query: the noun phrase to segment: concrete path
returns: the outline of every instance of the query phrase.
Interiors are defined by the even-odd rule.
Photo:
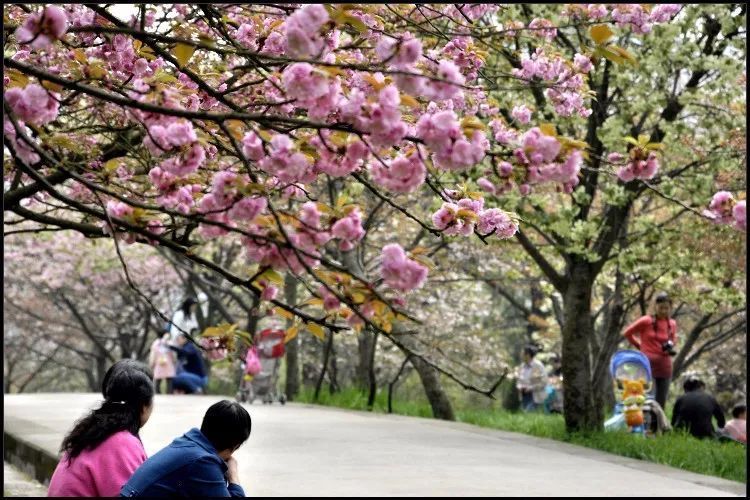
[[[3,483],[3,489],[4,497],[45,497],[47,494],[47,488],[29,476],[7,462],[4,462]]]
[[[250,439],[236,454],[243,486],[249,496],[646,496],[745,496],[746,485],[567,444],[518,434],[484,429],[464,424],[399,416],[380,415],[295,404],[268,406],[257,403],[247,407],[254,421]],[[53,453],[57,450],[64,435],[76,420],[101,400],[96,394],[5,395],[5,430]],[[151,419],[141,433],[147,453],[151,455],[192,427],[199,427],[205,410],[222,396],[174,396],[158,395]]]

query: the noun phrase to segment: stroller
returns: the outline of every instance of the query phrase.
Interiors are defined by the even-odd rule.
[[[236,400],[241,403],[246,402],[252,403],[257,397],[261,397],[264,404],[270,404],[276,401],[284,405],[286,401],[286,396],[278,391],[277,387],[280,362],[285,353],[285,347],[283,341],[286,334],[283,330],[264,329],[256,335],[255,346],[251,346],[245,360],[241,365],[242,369],[242,377],[239,389],[236,396]],[[261,369],[253,375],[251,371],[254,363],[251,357],[256,353]]]
[[[648,358],[640,352],[631,350],[624,350],[614,354],[610,363],[610,373],[612,377],[616,397],[618,401],[615,407],[613,416],[605,424],[605,430],[625,430],[629,428],[630,432],[637,433],[647,436],[670,430],[670,426],[664,413],[658,402],[646,394],[652,387],[652,374]]]

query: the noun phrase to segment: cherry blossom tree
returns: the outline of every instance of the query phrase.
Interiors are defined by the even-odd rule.
[[[745,35],[738,26],[745,8],[731,5],[704,12],[671,3],[647,7],[637,4],[548,6],[477,4],[433,5],[139,5],[130,18],[119,18],[105,5],[17,5],[4,7],[6,42],[4,61],[5,210],[43,230],[71,229],[90,238],[111,237],[119,248],[135,243],[156,246],[190,261],[254,295],[261,307],[288,320],[287,341],[305,329],[318,338],[355,328],[371,351],[380,336],[428,369],[439,371],[465,388],[491,396],[494,388],[468,383],[419,351],[413,333],[421,328],[412,297],[427,281],[432,263],[425,253],[458,237],[493,249],[515,237],[562,297],[566,422],[569,430],[599,427],[602,417],[590,394],[591,289],[606,263],[616,255],[615,244],[632,210],[647,193],[658,193],[673,206],[684,192],[665,193],[668,182],[706,164],[705,156],[718,154],[713,136],[689,153],[663,145],[683,137],[671,128],[686,105],[680,98],[690,92],[717,92],[702,82],[727,83],[701,66],[654,83],[647,51],[683,36],[687,41],[674,49],[681,56],[731,57]],[[745,229],[741,188],[734,199],[722,193],[690,214]],[[628,93],[649,85],[661,88],[674,81],[674,88],[658,117],[627,104]],[[364,250],[369,218],[379,205],[388,207],[399,230]],[[213,259],[213,243],[241,244],[245,262],[230,268]],[[290,304],[277,294],[286,274],[295,278],[307,294],[302,304]],[[400,238],[416,231],[429,241],[415,246]],[[213,331],[228,338],[238,330],[229,323]],[[540,211],[553,223],[552,235],[542,227]],[[552,255],[542,242],[551,243],[559,253]],[[720,13],[729,14],[732,22],[719,22]]]

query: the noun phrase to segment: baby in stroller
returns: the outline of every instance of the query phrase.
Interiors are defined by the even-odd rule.
[[[612,377],[617,402],[614,410],[614,414],[605,424],[605,430],[628,430],[648,437],[671,429],[663,410],[657,401],[647,394],[653,383],[649,359],[639,351],[625,350],[614,354],[610,363],[610,373]]]
[[[243,363],[241,363],[242,376],[236,398],[237,402],[247,402],[252,403],[257,397],[261,397],[264,404],[270,404],[277,401],[283,405],[286,401],[286,395],[279,392],[277,388],[280,362],[285,353],[284,338],[286,333],[282,330],[266,329],[256,333],[254,345],[250,346]]]

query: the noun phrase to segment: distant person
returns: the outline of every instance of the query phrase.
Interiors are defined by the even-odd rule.
[[[179,336],[186,332],[188,333],[195,329],[196,331],[199,326],[196,318],[197,300],[192,297],[187,297],[182,303],[180,307],[173,315],[170,325],[170,336],[173,343],[177,341]]]
[[[154,390],[151,373],[147,366],[135,360],[126,359],[117,362],[106,372],[102,386],[103,401],[101,405],[75,424],[74,428],[64,439],[61,447],[62,457],[55,470],[50,481],[48,496],[99,497],[117,496],[122,487],[147,457],[138,432],[148,421],[152,411]]]
[[[172,386],[173,392],[190,394],[203,392],[208,382],[208,376],[205,364],[200,349],[195,346],[186,336],[181,334],[177,338],[176,345],[170,345],[169,348],[176,352],[180,363],[176,374],[172,381]],[[196,333],[195,329],[192,333]]]
[[[168,446],[146,460],[122,488],[119,496],[128,497],[245,497],[244,491],[239,484],[237,462],[232,455],[248,438],[251,432],[251,419],[249,414],[239,403],[223,400],[211,406],[206,412],[200,430],[193,428],[182,436],[177,438]]]
[[[626,328],[623,334],[630,344],[641,351],[649,359],[654,383],[654,398],[663,409],[666,404],[672,373],[672,356],[676,355],[675,347],[677,342],[677,325],[675,320],[670,317],[672,305],[671,299],[667,293],[661,292],[656,295],[654,303],[654,316],[646,315],[641,317]]]
[[[562,364],[560,356],[555,352],[550,358],[551,369],[548,372],[547,384],[545,388],[546,396],[544,403],[544,407],[545,413],[562,413],[563,407],[562,384]]]
[[[528,345],[523,349],[523,362],[518,369],[518,377],[516,386],[520,393],[521,397],[521,406],[524,411],[533,411],[539,406],[543,404],[547,396],[546,390],[547,380],[547,374],[544,365],[539,361],[534,358],[537,352],[536,347]]]
[[[746,404],[738,404],[733,407],[732,412],[733,418],[725,425],[723,430],[725,435],[735,440],[746,444],[747,441],[746,436]]]
[[[169,333],[159,333],[160,336],[152,342],[149,358],[149,366],[153,372],[155,389],[157,393],[161,393],[162,380],[164,382],[166,394],[172,394],[172,381],[176,374],[176,365],[177,361],[175,352],[169,348],[170,337]]]
[[[716,437],[716,433],[712,423],[712,417],[716,419],[719,428],[723,428],[725,424],[725,419],[723,411],[715,398],[704,391],[706,385],[696,377],[690,377],[682,384],[686,394],[679,397],[675,403],[671,421],[672,427],[685,429],[696,438]]]

